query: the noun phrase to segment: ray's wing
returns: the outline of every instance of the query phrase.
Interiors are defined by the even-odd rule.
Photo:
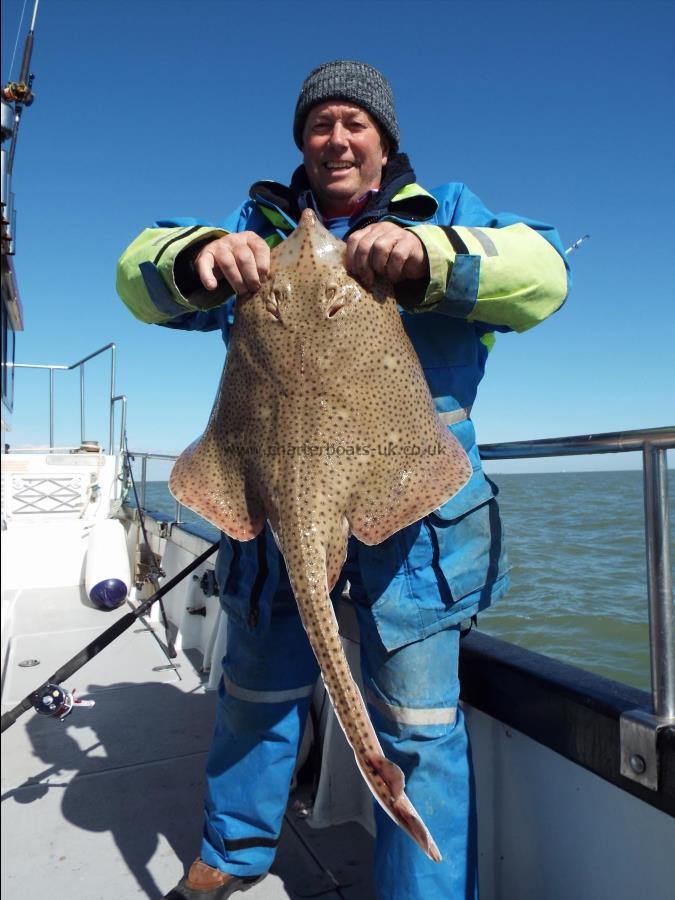
[[[462,446],[438,417],[420,362],[402,325],[394,303],[370,305],[374,320],[369,332],[371,339],[370,355],[362,368],[352,373],[353,388],[362,394],[359,405],[361,419],[357,425],[358,433],[369,447],[371,453],[362,461],[359,481],[353,492],[347,515],[353,535],[366,544],[377,544],[401,529],[421,519],[455,495],[471,478],[472,466]]]
[[[254,486],[248,480],[237,457],[226,458],[219,451],[218,445],[212,434],[206,433],[185,450],[176,462],[169,481],[169,487],[173,496],[181,503],[233,538],[243,541],[251,540],[261,531],[265,521],[265,515],[260,498]]]
[[[258,384],[247,377],[235,349],[228,355],[211,416],[204,434],[190,445],[179,457],[171,473],[169,484],[170,491],[176,499],[234,539],[245,541],[254,538],[263,528],[266,517],[254,463],[255,446],[251,442],[251,435],[257,433],[255,418],[258,407]]]
[[[403,528],[423,518],[456,494],[468,481],[471,475],[472,467],[462,447],[439,422],[439,428],[427,455],[401,455],[391,454],[377,464],[367,463],[373,469],[365,487],[358,490],[353,497],[348,519],[352,533],[366,545],[378,544]],[[428,445],[415,443],[408,446],[424,449]]]

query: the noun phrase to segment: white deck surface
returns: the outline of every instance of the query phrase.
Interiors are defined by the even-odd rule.
[[[180,680],[151,630],[139,621],[83,668],[65,686],[97,701],[94,709],[75,709],[63,724],[28,711],[2,737],[2,805],[3,861],[1,879],[3,900],[73,900],[119,900],[141,896],[157,900],[174,885],[199,851],[203,774],[212,725],[215,694],[204,690],[201,674],[183,651],[175,659]],[[355,824],[315,831],[293,810],[291,800],[272,874],[245,895],[252,900],[318,897],[334,900],[370,900],[375,897],[369,874],[370,836]],[[2,712],[11,708],[93,638],[128,611],[128,607],[107,614],[91,608],[84,597],[65,599],[64,592],[77,593],[78,588],[61,588],[57,591],[35,590],[20,593],[4,676]],[[17,663],[27,659],[39,659],[40,665],[23,669]]]

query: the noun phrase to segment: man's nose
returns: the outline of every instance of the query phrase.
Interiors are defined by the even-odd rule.
[[[334,123],[333,127],[330,133],[329,140],[330,144],[334,146],[344,146],[347,142],[347,131],[340,121]]]

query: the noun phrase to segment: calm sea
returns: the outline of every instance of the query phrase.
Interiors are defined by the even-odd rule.
[[[483,631],[610,678],[649,690],[650,678],[642,473],[638,471],[491,475],[500,488],[500,501],[512,571],[512,588],[509,594],[480,618],[479,627]],[[165,482],[148,482],[145,506],[169,514],[176,509]],[[204,525],[211,540],[219,537],[216,530],[186,510],[183,519]],[[671,474],[671,533],[675,533],[675,500]]]

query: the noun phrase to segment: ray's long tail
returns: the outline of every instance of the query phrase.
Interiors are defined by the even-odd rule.
[[[405,780],[401,769],[385,757],[369,717],[359,689],[352,677],[339,635],[338,625],[328,591],[325,550],[318,545],[311,548],[305,543],[301,552],[284,553],[301,618],[320,668],[324,683],[339,722],[355,755],[358,766],[375,798],[394,821],[402,827],[432,861],[441,861],[441,855],[429,831],[404,792]],[[288,560],[296,562],[288,566]]]

